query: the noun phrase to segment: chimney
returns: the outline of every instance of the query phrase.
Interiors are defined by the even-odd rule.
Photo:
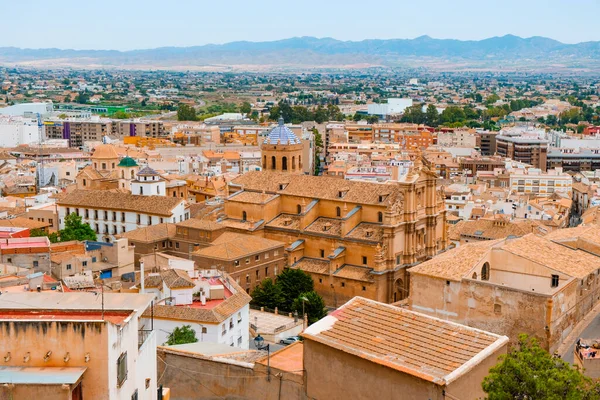
[[[201,296],[200,294],[201,299],[201,303],[204,307],[206,304],[206,297],[204,291],[201,291]]]

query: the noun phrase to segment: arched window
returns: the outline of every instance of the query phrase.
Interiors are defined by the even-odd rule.
[[[272,170],[276,170],[276,158],[277,157],[273,156],[271,158],[271,164],[272,164],[271,168]]]
[[[476,280],[477,278],[477,274],[475,271],[472,276],[473,277],[471,278]]]
[[[287,157],[283,156],[285,157],[282,157],[282,171],[287,171]]]
[[[378,212],[378,222],[382,223],[383,221],[383,214],[382,212]]]
[[[481,280],[485,281],[489,280],[490,266],[488,262],[485,262],[482,267],[481,272]]]
[[[340,207],[336,207],[336,215],[337,217],[341,217],[341,209]]]
[[[121,169],[121,178],[124,179],[125,174],[123,169],[122,171]]]
[[[297,214],[302,214],[302,207],[299,203],[297,206]]]
[[[84,187],[88,184],[87,183],[86,179],[83,179],[83,185]]]
[[[115,163],[112,163],[112,169],[116,168],[115,167]]]
[[[131,170],[130,175],[131,179],[134,179],[134,170]]]
[[[144,187],[140,186],[140,193],[138,194],[143,195],[143,188]]]
[[[301,169],[302,169],[302,164],[301,157],[299,154],[298,159],[298,168]]]
[[[295,170],[296,168],[295,156],[292,156],[292,170]]]
[[[247,215],[246,211],[243,211],[242,214],[242,221],[246,221],[247,219]]]
[[[107,168],[106,167],[106,163],[102,163],[102,170],[106,170]]]
[[[267,156],[265,156],[267,155],[263,156],[263,169],[266,169],[267,167]]]
[[[98,169],[97,164],[98,163],[94,163],[94,169],[98,170],[96,169]]]

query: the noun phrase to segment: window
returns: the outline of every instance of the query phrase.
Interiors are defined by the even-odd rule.
[[[240,265],[240,261],[239,260],[235,260],[234,262],[234,266],[238,267]]]
[[[85,267],[87,266],[87,261],[82,261],[82,266]]]
[[[268,277],[269,271],[269,267],[266,267],[265,270],[265,277]]]
[[[325,257],[325,253],[324,249],[320,249],[320,257],[323,258]]]
[[[207,328],[206,327],[202,327],[201,333],[206,334],[207,332]]]
[[[341,287],[345,287],[345,282],[341,282]]]
[[[336,215],[337,217],[341,217],[341,209],[340,207],[336,207]]]
[[[238,324],[241,323],[242,320],[242,316],[240,312],[238,312],[237,317],[237,322]]]
[[[322,283],[322,278],[319,278],[319,283]]]
[[[554,275],[554,273],[551,277],[551,287],[554,288],[559,286],[559,275]]]
[[[137,388],[133,394],[132,393],[131,400],[138,400],[138,391]],[[149,382],[148,384],[147,388],[149,386]]]
[[[123,352],[118,359],[117,364],[117,387],[121,387],[127,378],[127,352]]]
[[[481,280],[485,281],[489,280],[489,272],[490,266],[488,262],[487,262],[482,266],[481,273]]]
[[[179,242],[175,242],[175,248],[178,249],[179,249]]]
[[[367,256],[362,256],[362,264],[366,265],[367,263]]]
[[[378,222],[381,223],[383,222],[383,214],[382,212],[378,212]]]
[[[401,257],[400,255],[396,255],[396,263],[398,266],[401,262]]]
[[[92,263],[94,263],[98,260],[97,259],[96,257],[92,257]]]
[[[242,337],[238,337],[237,343],[239,347],[240,346],[242,345]]]
[[[243,211],[242,214],[242,221],[246,221],[247,219],[247,215],[246,211]]]
[[[71,270],[72,269],[72,265],[71,264],[67,264],[66,267],[67,270]]]
[[[259,261],[260,259],[260,255],[256,255],[255,257],[255,261]]]
[[[366,286],[362,286],[362,291],[366,291]]]
[[[223,324],[222,327],[222,336],[223,336],[227,333],[227,329],[225,324]]]
[[[274,256],[278,256],[279,255],[279,251],[277,250],[274,251]]]
[[[125,222],[125,214],[123,211],[121,214],[121,222]]]
[[[501,305],[499,304],[494,304],[494,313],[499,314],[501,314]]]
[[[264,254],[264,258],[265,260],[269,258],[269,253],[267,252],[265,253]]]
[[[302,214],[302,207],[299,203],[297,206],[297,214]]]
[[[39,266],[39,262],[37,261],[33,261],[33,267],[35,268]]]

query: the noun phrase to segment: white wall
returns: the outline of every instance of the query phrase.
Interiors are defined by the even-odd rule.
[[[38,129],[37,122],[33,122],[29,119],[12,119],[9,121],[2,118],[0,121],[0,147],[15,147],[24,144],[38,143],[40,139],[40,134]]]

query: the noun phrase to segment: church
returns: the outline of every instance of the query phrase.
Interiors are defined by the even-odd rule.
[[[437,183],[438,178],[426,161],[418,156],[408,174],[396,180],[383,183],[348,181],[329,177],[303,175],[302,145],[300,139],[280,121],[270,132],[261,145],[262,171],[248,172],[229,183],[229,196],[225,199],[224,209],[218,220],[230,230],[255,235],[285,243],[286,263],[289,267],[303,270],[313,277],[316,291],[322,296],[328,306],[338,307],[356,295],[387,303],[396,302],[407,298],[409,286],[407,269],[447,249],[446,216],[443,193]]]

